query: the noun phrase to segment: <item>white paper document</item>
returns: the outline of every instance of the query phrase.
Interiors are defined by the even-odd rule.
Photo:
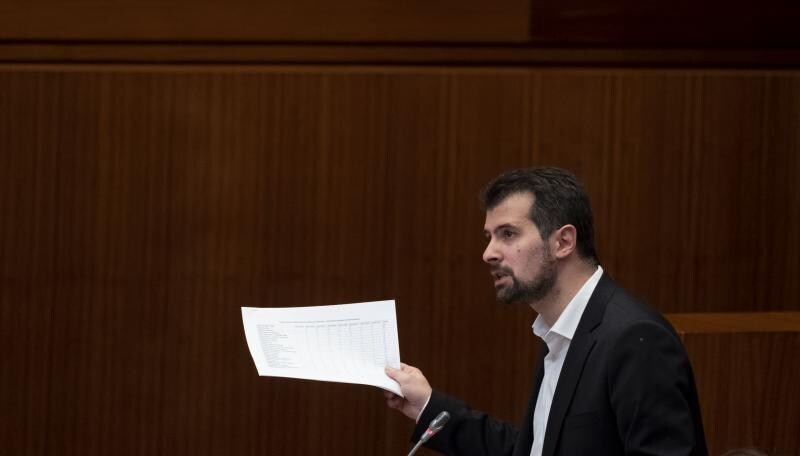
[[[247,343],[259,375],[362,384],[376,386],[401,395],[399,385],[385,374],[384,367],[388,365],[399,368],[400,362],[395,305],[393,300],[325,306],[284,308],[262,308],[242,307],[242,315]]]

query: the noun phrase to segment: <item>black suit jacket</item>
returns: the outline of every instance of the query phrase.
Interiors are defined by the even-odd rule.
[[[560,373],[547,424],[542,456],[567,455],[703,455],[707,453],[695,384],[687,355],[675,331],[662,316],[629,295],[604,274],[595,289],[580,320]],[[547,348],[543,345],[530,398],[520,429],[472,409],[460,400],[435,390],[411,438],[415,442],[432,419],[444,409],[451,413],[451,421],[425,445],[448,455],[498,455],[529,456],[532,444],[532,417],[543,375],[543,361]]]

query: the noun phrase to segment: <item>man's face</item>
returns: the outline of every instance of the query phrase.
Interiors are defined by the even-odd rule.
[[[487,211],[484,232],[489,242],[483,254],[483,260],[489,264],[498,300],[503,303],[533,304],[545,297],[553,287],[557,278],[556,262],[551,253],[548,243],[541,238],[538,228],[528,217],[535,197],[529,192],[512,194],[491,210]]]

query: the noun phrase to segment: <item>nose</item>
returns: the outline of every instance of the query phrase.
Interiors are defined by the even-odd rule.
[[[483,253],[483,261],[489,264],[500,262],[501,258],[500,254],[496,247],[493,239],[490,239],[486,248]]]

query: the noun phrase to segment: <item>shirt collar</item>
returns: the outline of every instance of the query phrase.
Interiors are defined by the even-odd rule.
[[[554,335],[558,335],[571,341],[579,322],[591,296],[599,281],[603,272],[602,266],[598,266],[596,270],[571,300],[552,327],[545,322],[541,315],[538,315],[532,326],[533,333],[547,342]]]

